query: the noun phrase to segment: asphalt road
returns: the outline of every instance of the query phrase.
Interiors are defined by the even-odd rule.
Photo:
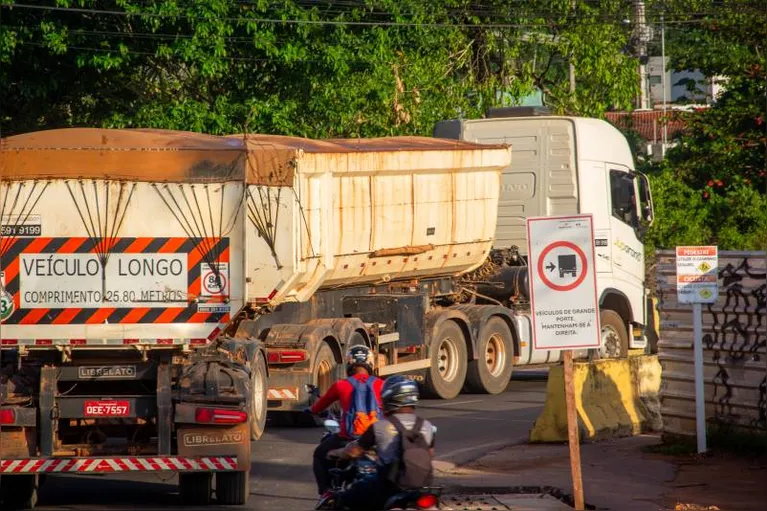
[[[178,505],[176,477],[155,475],[94,477],[72,476],[49,477],[41,492],[37,509],[48,511],[85,511],[138,509],[142,511],[156,511],[168,509],[201,510],[211,511],[229,509],[282,511],[312,509],[317,496],[311,469],[312,452],[323,433],[322,428],[271,428],[254,446],[251,474],[251,497],[245,507],[216,506],[186,507]],[[526,438],[530,428],[540,412],[545,396],[545,371],[517,371],[506,392],[497,396],[463,394],[451,401],[427,400],[422,402],[421,413],[438,427],[437,440],[437,458],[442,467],[466,462],[503,446]]]

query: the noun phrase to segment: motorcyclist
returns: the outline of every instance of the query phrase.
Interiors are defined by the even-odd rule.
[[[388,378],[384,383],[381,394],[383,403],[384,417],[370,426],[359,439],[341,448],[329,452],[327,456],[344,459],[357,458],[374,447],[377,455],[379,468],[376,478],[356,482],[347,490],[336,496],[339,501],[338,508],[347,508],[356,510],[371,509],[382,509],[387,499],[403,490],[391,479],[392,471],[397,467],[402,456],[402,445],[399,430],[392,421],[398,421],[405,430],[412,431],[419,418],[414,411],[419,400],[418,384],[404,376],[397,375]],[[420,432],[429,448],[428,453],[433,459],[436,429],[428,420],[422,419]]]
[[[319,494],[324,495],[330,488],[331,481],[329,473],[330,463],[327,458],[327,453],[334,449],[342,447],[364,431],[369,423],[363,422],[363,429],[355,436],[353,431],[349,431],[348,423],[354,423],[355,419],[347,420],[347,415],[354,412],[355,394],[359,385],[364,385],[374,393],[378,408],[382,408],[381,393],[384,381],[373,375],[374,357],[372,350],[365,346],[358,345],[350,348],[346,354],[346,372],[348,377],[333,384],[324,395],[319,398],[307,411],[313,414],[320,413],[337,401],[341,403],[342,413],[339,433],[330,435],[318,445],[314,452],[313,461],[313,469]],[[368,421],[372,422],[378,418],[372,412]]]

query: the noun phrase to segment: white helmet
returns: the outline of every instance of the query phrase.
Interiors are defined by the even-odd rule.
[[[358,345],[350,347],[346,353],[346,369],[347,375],[351,376],[355,367],[363,367],[367,370],[369,374],[373,374],[374,366],[374,355],[371,349],[363,345]]]

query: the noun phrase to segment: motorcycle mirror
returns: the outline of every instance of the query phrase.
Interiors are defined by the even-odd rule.
[[[323,424],[326,430],[332,433],[336,433],[341,430],[340,429],[340,425],[337,420],[331,419],[326,419]]]

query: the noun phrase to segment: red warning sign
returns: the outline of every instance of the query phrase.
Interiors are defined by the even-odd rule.
[[[585,253],[576,245],[567,241],[556,241],[545,247],[539,256],[537,268],[538,274],[544,284],[556,291],[568,291],[574,289],[583,283],[588,272],[588,264]],[[573,281],[565,283],[556,283],[551,280],[565,280],[569,276]],[[548,275],[553,273],[553,278]]]

